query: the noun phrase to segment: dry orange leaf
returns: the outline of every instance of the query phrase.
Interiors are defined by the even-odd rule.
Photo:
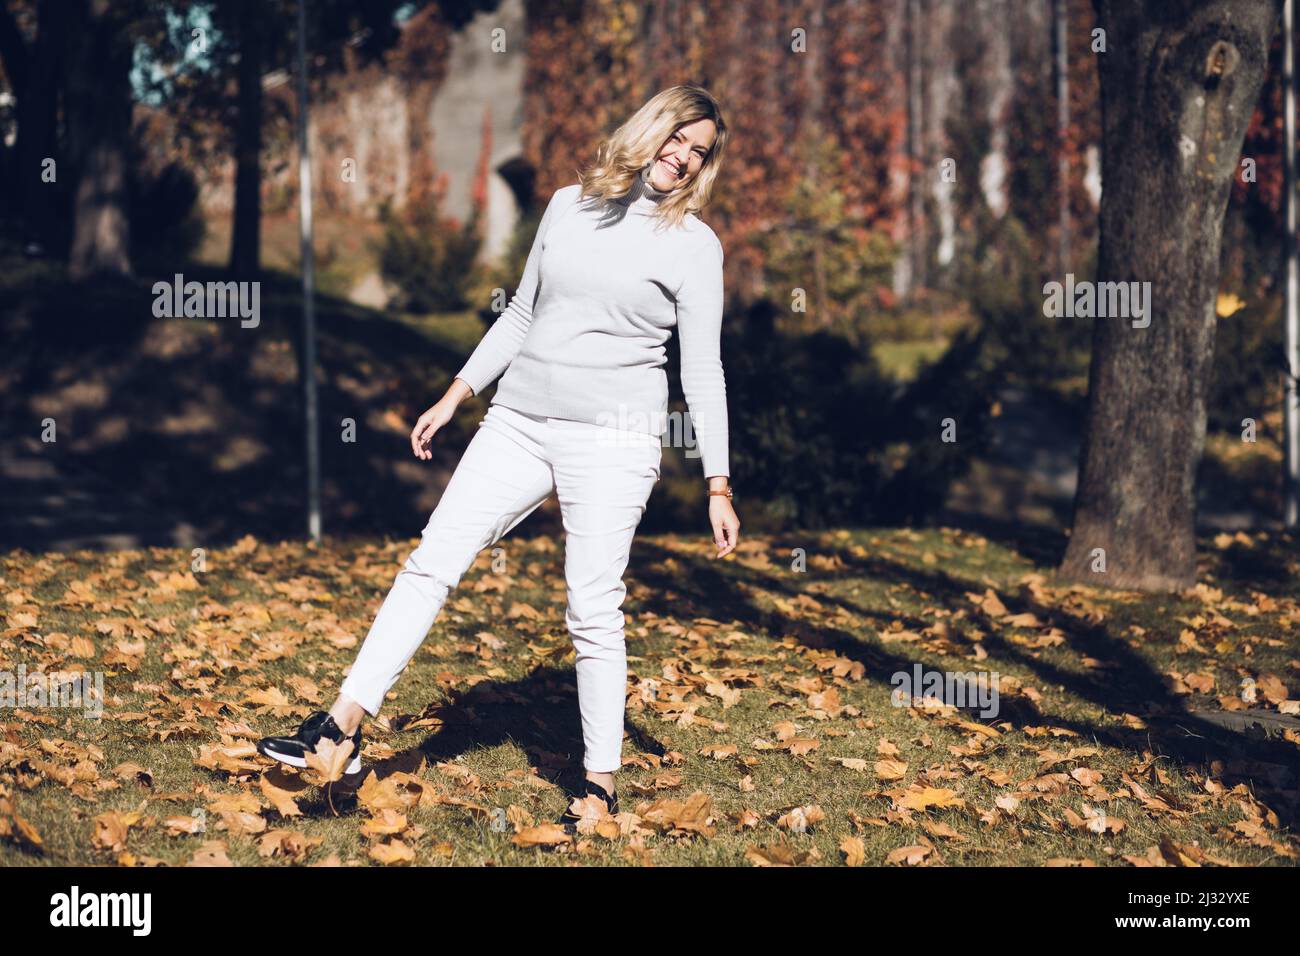
[[[262,793],[273,805],[283,818],[301,815],[301,811],[296,802],[296,796],[304,792],[308,786],[307,782],[299,775],[289,773],[282,766],[278,765],[263,773],[259,779],[259,786]]]
[[[142,818],[144,803],[138,810],[127,812],[111,811],[97,815],[94,819],[94,827],[92,843],[97,848],[114,851],[124,850],[128,829]]]
[[[228,867],[233,865],[227,854],[227,846],[224,840],[211,840],[205,842],[195,853],[186,866],[215,866]]]
[[[305,761],[308,768],[317,772],[325,782],[332,782],[341,779],[352,757],[355,746],[350,738],[339,744],[323,737],[317,744],[314,751],[306,755]]]
[[[268,832],[259,840],[258,855],[264,858],[283,857],[299,862],[303,861],[311,849],[323,843],[323,837],[309,837],[302,833],[280,829]]]
[[[903,792],[892,791],[888,794],[893,796],[896,807],[922,812],[931,808],[964,807],[966,802],[951,789],[930,787],[914,787]]]
[[[411,847],[398,839],[380,843],[371,847],[369,854],[371,858],[385,865],[399,865],[414,862],[415,858],[415,852]]]
[[[757,866],[796,866],[812,864],[821,858],[819,853],[814,846],[805,851],[799,851],[783,843],[748,848],[745,853],[746,859]]]
[[[367,837],[388,836],[400,833],[408,827],[407,817],[403,813],[391,808],[384,808],[374,815],[360,827],[360,832]]]
[[[854,836],[847,836],[841,842],[838,847],[844,855],[846,866],[861,866],[865,860],[865,847],[861,838]]]
[[[933,847],[924,845],[914,845],[895,849],[886,856],[886,862],[892,864],[898,864],[917,865],[924,861],[933,851]]]
[[[536,826],[523,828],[510,840],[516,847],[525,848],[540,846],[549,846],[572,842],[572,838],[565,832],[562,825],[554,823],[547,823]]]
[[[901,780],[906,774],[909,765],[905,761],[891,760],[878,760],[875,765],[875,771],[879,779],[886,781]]]

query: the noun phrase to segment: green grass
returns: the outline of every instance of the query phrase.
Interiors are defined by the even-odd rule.
[[[337,215],[320,217],[314,222],[314,242],[317,289],[326,294],[345,298],[350,289],[368,273],[376,269],[376,259],[371,245],[381,237],[382,229],[375,220],[366,217]],[[293,210],[262,216],[262,266],[265,270],[299,274],[301,258],[300,227],[295,206]],[[229,217],[211,218],[202,241],[195,254],[196,262],[223,269],[229,261],[231,224]]]
[[[448,350],[461,353],[468,357],[473,351],[485,333],[486,327],[474,309],[461,312],[426,315],[404,313],[399,316],[401,321],[425,335],[433,343]]]
[[[638,535],[628,576],[629,705],[619,788],[624,832],[612,839],[596,834],[552,853],[514,845],[515,830],[555,817],[581,755],[571,651],[564,623],[563,544],[549,537],[506,539],[496,568],[485,552],[465,577],[367,734],[366,762],[381,778],[403,769],[428,785],[427,799],[407,810],[404,840],[420,865],[458,865],[747,865],[768,851],[808,864],[839,865],[856,838],[865,864],[885,864],[891,852],[919,846],[923,865],[1043,865],[1053,861],[1123,865],[1161,853],[1229,864],[1294,864],[1294,790],[1275,789],[1269,770],[1297,766],[1297,734],[1258,743],[1216,731],[1187,712],[1230,705],[1244,676],[1295,682],[1297,604],[1288,587],[1252,577],[1254,567],[1273,566],[1281,582],[1299,570],[1291,540],[1242,536],[1205,542],[1199,589],[1180,596],[1149,596],[1057,585],[1020,549],[965,530],[859,530],[746,538],[735,557],[713,563],[699,540]],[[362,827],[372,814],[347,785],[302,790],[299,816],[283,819],[259,787],[264,758],[238,773],[198,766],[199,747],[254,741],[328,705],[357,649],[334,644],[362,638],[412,541],[355,541],[321,547],[265,543],[209,552],[191,590],[179,590],[194,558],[178,550],[1,557],[7,622],[0,636],[0,666],[103,671],[107,700],[101,720],[65,708],[1,712],[0,793],[39,834],[44,847],[34,850],[0,820],[0,865],[187,863],[210,840],[242,866],[286,862],[258,855],[266,831],[286,830],[319,841],[302,860],[373,863]],[[950,708],[892,706],[891,675],[917,662],[935,670],[998,672],[1001,712],[991,719]],[[707,796],[714,832],[691,836],[646,825],[656,800]],[[121,849],[96,845],[96,816],[140,809]],[[900,801],[907,790],[951,790],[955,805],[905,810]],[[206,833],[171,835],[160,821],[203,809]],[[1124,823],[1119,832],[1094,833],[1082,825],[1089,805]],[[212,804],[242,794],[253,801],[241,825]],[[249,702],[248,692],[279,689],[285,708]],[[780,819],[799,806],[815,821],[801,832]],[[885,756],[907,764],[899,780],[881,779]],[[109,659],[120,641],[144,653]],[[807,555],[806,571],[791,566],[797,547]]]
[[[939,359],[950,344],[946,339],[923,339],[912,341],[886,341],[873,344],[872,351],[882,370],[897,381],[911,381],[923,366]]]

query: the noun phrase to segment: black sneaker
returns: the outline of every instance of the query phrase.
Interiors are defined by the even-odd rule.
[[[293,736],[270,736],[262,738],[257,745],[257,750],[264,755],[288,765],[300,768],[306,767],[306,755],[314,751],[322,737],[340,745],[347,739],[351,740],[353,747],[352,758],[344,773],[353,775],[360,770],[362,739],[360,724],[351,737],[347,738],[329,714],[323,711],[312,712],[302,723]]]
[[[568,835],[575,835],[577,831],[577,824],[580,818],[572,809],[573,802],[591,795],[596,795],[602,799],[611,815],[617,815],[618,811],[617,793],[611,794],[599,784],[585,779],[583,791],[575,797],[571,798],[569,806],[554,822],[562,826]]]

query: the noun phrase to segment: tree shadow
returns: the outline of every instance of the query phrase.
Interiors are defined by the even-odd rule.
[[[1148,751],[1222,780],[1228,787],[1243,781],[1288,827],[1298,821],[1295,786],[1300,761],[1290,743],[1243,738],[1191,713],[1151,665],[1105,626],[1043,604],[1026,591],[998,593],[1009,614],[1033,613],[1042,624],[1060,628],[1072,653],[1109,664],[1091,673],[1067,669],[1004,637],[1002,625],[965,596],[970,592],[982,593],[987,585],[938,570],[921,570],[881,556],[864,557],[844,549],[830,549],[826,556],[843,563],[851,574],[907,585],[950,612],[962,611],[984,634],[980,641],[989,655],[980,670],[1011,664],[1031,672],[1038,681],[1103,709],[1140,715],[1147,727],[1108,726],[1042,709],[1034,698],[1019,694],[1002,695],[997,715],[984,717],[973,702],[961,708],[967,720],[987,724],[1048,725],[1138,756]],[[881,694],[893,693],[892,674],[909,673],[917,663],[928,670],[949,671],[956,649],[920,645],[913,650],[869,643],[842,627],[759,608],[738,582],[793,600],[808,593],[808,584],[835,580],[843,571],[810,571],[783,575],[745,566],[716,563],[641,538],[629,570],[629,611],[681,618],[702,616],[793,637],[804,648],[827,652],[863,666],[866,680],[879,685]],[[522,748],[538,776],[574,795],[581,785],[583,744],[574,669],[542,665],[515,681],[485,680],[426,705],[419,713],[396,715],[389,723],[396,734],[431,731],[421,740],[399,749],[391,758],[366,765],[356,784],[372,769],[380,779],[398,771],[415,772],[421,759],[439,764],[472,750],[510,743]],[[881,630],[897,620],[909,629],[923,630],[928,623],[918,617],[818,591],[815,600]],[[628,713],[624,728],[636,752],[662,756],[668,748],[637,714]],[[777,536],[772,548],[795,547],[807,537]],[[349,807],[346,789],[334,795],[334,809]],[[679,566],[672,572],[662,563],[670,559]]]
[[[1225,549],[1216,549],[1211,553],[1217,556],[1217,573],[1233,586],[1245,590],[1256,590],[1271,597],[1290,598],[1296,594],[1296,582],[1289,569],[1295,560],[1296,550],[1296,537],[1288,531],[1268,536],[1262,540],[1251,538],[1247,544],[1236,540]]]
[[[5,445],[40,436],[47,419],[56,426],[56,440],[21,452],[54,470],[35,487],[7,476],[38,512],[40,494],[92,474],[102,519],[94,525],[107,540],[114,535],[176,539],[159,525],[186,526],[206,545],[228,543],[249,532],[261,537],[297,536],[303,527],[306,477],[298,364],[299,324],[296,278],[269,273],[262,279],[259,324],[245,329],[238,318],[213,320],[154,318],[151,282],[118,281],[71,285],[50,274],[0,292],[3,328],[11,347],[1,360]],[[416,413],[411,397],[423,401],[463,358],[399,321],[324,294],[318,296],[321,442],[324,504],[332,533],[415,534],[427,519],[437,482],[446,478],[478,422],[472,405],[436,437],[433,461],[412,469],[407,431]],[[84,535],[87,516],[63,515],[52,505],[26,525],[0,529],[8,546],[38,547]],[[115,508],[122,489],[149,503],[151,521],[142,521],[140,511]],[[225,281],[222,271],[190,264],[183,269],[185,281]]]
[[[542,665],[517,680],[484,680],[464,690],[450,689],[445,699],[430,702],[418,713],[396,715],[389,721],[397,740],[423,737],[399,747],[385,739],[397,751],[389,758],[366,762],[360,772],[335,785],[333,807],[341,813],[357,811],[355,793],[372,770],[380,781],[398,772],[416,773],[422,759],[434,764],[451,761],[468,752],[509,743],[522,749],[540,778],[571,794],[576,794],[586,777],[582,762],[584,748],[574,669]],[[634,712],[625,716],[624,758],[638,754],[666,755],[668,749]],[[333,815],[322,791],[318,800],[300,804],[306,814],[309,806],[322,815]]]
[[[1003,661],[1028,669],[1040,682],[1108,711],[1126,711],[1142,717],[1147,729],[1100,725],[1089,721],[1041,711],[1029,698],[1013,698],[1015,710],[1001,714],[1019,724],[1028,719],[1071,730],[1082,737],[1139,754],[1147,749],[1204,773],[1210,763],[1222,763],[1225,783],[1245,782],[1257,787],[1261,798],[1289,824],[1298,820],[1296,781],[1300,763],[1295,746],[1286,742],[1243,738],[1191,713],[1148,662],[1104,626],[1042,604],[1026,592],[998,594],[1010,614],[1033,613],[1042,623],[1060,628],[1071,652],[1109,664],[1092,675],[1065,669],[1003,637],[1001,626],[966,597],[967,592],[983,593],[986,583],[960,579],[940,570],[923,571],[883,557],[864,558],[846,550],[832,550],[826,555],[840,560],[853,574],[903,584],[925,593],[947,611],[963,611],[985,634],[981,641],[989,655],[981,670]],[[644,584],[642,608],[667,616],[706,615],[717,620],[736,620],[744,627],[793,636],[803,647],[829,651],[863,665],[867,679],[889,688],[891,674],[910,671],[914,663],[939,671],[952,669],[930,652],[907,657],[886,645],[871,645],[840,627],[785,616],[756,606],[736,584],[737,579],[791,599],[807,593],[808,582],[834,579],[835,573],[813,571],[783,576],[745,566],[730,568],[643,541],[637,545],[636,578]],[[866,623],[898,618],[912,628],[922,623],[890,610],[877,610],[834,595],[816,593],[817,602],[842,609]],[[655,569],[656,565],[669,557],[685,567],[676,575]],[[774,549],[801,546],[777,536]],[[972,708],[971,719],[980,719]]]
[[[1055,567],[1063,557],[1068,540],[1063,528],[1068,527],[1068,523],[1051,525],[1012,521],[984,515],[961,512],[944,512],[941,522],[943,526],[980,535],[1040,567]]]

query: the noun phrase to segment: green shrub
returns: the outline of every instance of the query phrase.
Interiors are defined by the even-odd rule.
[[[378,210],[383,233],[376,251],[380,275],[398,290],[393,305],[402,310],[423,313],[461,310],[469,306],[469,290],[481,241],[479,230],[480,213],[477,207],[463,226],[442,217],[427,204],[397,213],[386,199]]]
[[[496,260],[478,271],[476,281],[472,283],[470,296],[475,303],[490,303],[496,290],[501,288],[506,293],[505,302],[509,300],[522,276],[544,211],[544,204],[533,207],[519,216],[506,247]],[[479,312],[486,327],[490,327],[499,314],[485,305]]]
[[[1278,295],[1261,299],[1217,320],[1213,370],[1207,405],[1208,430],[1240,434],[1243,418],[1254,418],[1259,424],[1262,439],[1264,415],[1281,405],[1284,359],[1281,299]]]
[[[1086,380],[1090,354],[1093,320],[1089,318],[1047,317],[1044,313],[1043,282],[1028,233],[1019,221],[1008,215],[993,228],[985,245],[962,264],[971,304],[980,325],[989,331],[989,345],[1005,363],[1008,383],[1030,388],[1060,389],[1067,381],[1080,387]],[[1076,275],[1076,281],[1094,278],[1094,261],[1090,258]]]
[[[793,290],[800,289],[805,293],[808,313],[803,322],[789,323],[791,328],[836,332],[858,349],[869,343],[868,325],[889,293],[898,246],[882,231],[848,209],[845,195],[833,186],[838,148],[828,141],[807,145],[819,172],[817,178],[801,176],[784,201],[784,217],[780,227],[760,234],[757,245],[764,264],[764,296],[791,312]]]
[[[856,348],[838,330],[791,334],[777,329],[778,306],[762,299],[724,320],[722,350],[726,371],[730,429],[731,470],[744,490],[746,520],[759,530],[927,520],[942,505],[950,483],[962,474],[986,442],[988,417],[1001,376],[986,334],[959,333],[945,353],[904,387],[885,376],[867,349]],[[943,420],[951,417],[956,425],[956,442],[942,442]],[[675,349],[670,354],[676,366],[680,361]]]

